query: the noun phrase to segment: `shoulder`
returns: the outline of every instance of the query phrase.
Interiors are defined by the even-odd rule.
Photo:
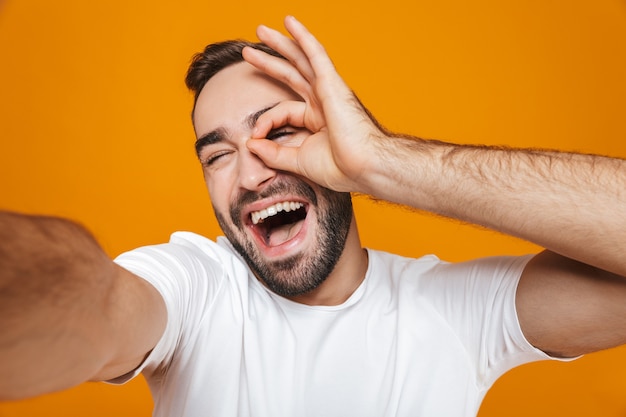
[[[131,269],[138,267],[142,264],[146,266],[153,265],[172,265],[177,264],[181,266],[203,264],[214,267],[225,262],[231,262],[236,256],[233,252],[227,249],[226,245],[221,245],[216,242],[197,234],[190,232],[175,232],[170,237],[169,242],[159,244],[143,246],[124,253],[115,258],[115,262],[124,267]]]
[[[425,273],[443,262],[435,255],[430,254],[415,258],[408,257],[396,254],[378,250],[368,249],[369,263],[370,272],[378,274],[382,273],[393,276],[398,275],[402,275],[408,273]]]
[[[522,272],[532,256],[498,256],[481,258],[460,262],[451,262],[442,260],[435,255],[430,254],[415,258],[406,257],[390,253],[369,249],[368,253],[370,258],[370,267],[368,272],[375,280],[379,277],[384,277],[401,285],[409,285],[426,293],[432,290],[436,293],[447,292],[470,294],[475,291],[488,292],[502,286],[509,286],[516,287]]]
[[[171,235],[169,242],[165,243],[140,247],[122,254],[115,259],[116,263],[148,281],[162,292],[172,291],[174,286],[193,290],[205,287],[208,290],[229,281],[235,282],[247,280],[248,270],[245,264],[229,247],[226,243],[213,241],[207,238],[191,232],[177,232]]]

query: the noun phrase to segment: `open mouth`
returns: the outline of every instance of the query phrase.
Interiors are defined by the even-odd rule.
[[[291,240],[300,232],[307,214],[307,208],[304,203],[289,201],[277,203],[258,211],[252,212],[250,216],[254,232],[260,240],[270,247],[275,247]]]

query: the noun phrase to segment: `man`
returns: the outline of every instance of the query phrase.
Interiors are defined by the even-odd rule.
[[[227,238],[215,243],[191,233],[174,234],[170,243],[130,251],[111,263],[84,230],[65,220],[7,214],[0,218],[2,288],[0,391],[3,399],[20,398],[71,386],[86,380],[122,382],[143,371],[155,396],[155,416],[395,415],[474,416],[486,391],[503,372],[519,364],[552,356],[564,359],[626,343],[625,164],[622,160],[586,155],[462,146],[395,135],[383,130],[362,106],[335,71],[321,44],[299,23],[290,16],[284,22],[293,39],[261,26],[258,37],[287,60],[233,41],[211,47],[193,61],[186,81],[196,95],[193,117],[197,151],[218,220]],[[490,227],[543,245],[547,250],[535,256],[489,258],[461,264],[444,263],[433,256],[413,260],[361,248],[347,192],[357,192]]]

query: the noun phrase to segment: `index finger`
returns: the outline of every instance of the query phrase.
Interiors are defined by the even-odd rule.
[[[285,101],[278,104],[261,115],[257,120],[252,132],[252,138],[255,139],[263,138],[273,129],[288,125],[295,127],[305,127],[305,119],[306,103],[298,101]]]

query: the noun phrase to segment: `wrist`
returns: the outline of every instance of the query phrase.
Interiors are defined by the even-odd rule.
[[[367,174],[363,183],[366,194],[395,203],[409,205],[419,208],[426,207],[416,207],[416,199],[422,203],[426,201],[428,178],[434,178],[436,170],[435,163],[437,156],[441,151],[436,143],[407,135],[386,134],[374,142],[368,164]],[[421,195],[419,199],[414,196]]]

